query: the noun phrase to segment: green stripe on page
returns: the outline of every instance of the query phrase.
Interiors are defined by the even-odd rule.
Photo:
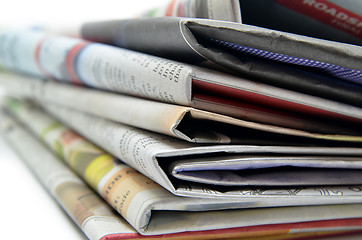
[[[40,134],[41,139],[45,140],[46,135],[50,132],[54,130],[55,129],[64,127],[59,122],[55,121],[53,122],[43,129]]]

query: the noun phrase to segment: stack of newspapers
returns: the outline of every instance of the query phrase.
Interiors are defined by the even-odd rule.
[[[3,28],[0,33],[0,85],[6,89],[6,96],[1,100],[0,132],[36,174],[48,190],[89,239],[291,239],[348,234],[362,231],[362,46],[315,38],[249,25],[242,24],[239,1],[209,0],[205,1],[173,1],[158,14],[165,17],[144,17],[132,19],[84,23],[78,32],[57,34],[50,30]],[[166,17],[177,14],[183,17]]]

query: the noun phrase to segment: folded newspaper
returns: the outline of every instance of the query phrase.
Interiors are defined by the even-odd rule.
[[[232,0],[169,0],[169,2],[141,14],[141,17],[161,17],[166,16],[196,18],[202,18],[235,22],[241,22],[242,16],[242,23],[272,29],[325,39],[359,45],[362,45],[362,35],[359,29],[362,25],[362,5],[360,1],[317,0],[260,0],[256,1],[252,0],[242,0],[238,1]]]
[[[362,72],[362,47],[303,36],[244,24],[204,19],[165,18],[135,19],[119,20],[87,23],[82,26],[80,35],[86,39],[114,45],[167,58],[189,62],[194,62],[201,59],[205,59],[238,73],[242,76],[249,76],[258,81],[301,92],[360,106],[362,102]]]
[[[265,27],[271,29],[275,29],[315,37],[354,44],[358,45],[362,45],[362,32],[360,31],[362,24],[362,1],[318,0],[260,0],[256,1],[252,0],[240,0],[242,16],[242,23]]]
[[[333,145],[337,146],[362,143],[362,136],[355,136],[355,128],[338,128],[334,125],[322,124],[310,121],[309,124],[319,128],[319,132],[327,133],[316,133],[247,121],[183,106],[158,102],[104,91],[48,81],[3,71],[0,70],[0,85],[8,91],[19,95],[36,99],[42,102],[53,102],[68,107],[129,125],[180,138],[191,142],[202,143],[229,143],[289,145]],[[306,124],[307,120],[301,123],[298,118],[288,120],[295,123],[294,127],[299,128],[300,124]],[[329,132],[347,132],[352,135],[333,134]],[[271,113],[268,117],[272,117]]]
[[[175,104],[190,106],[247,120],[294,128],[298,126],[294,118],[300,118],[299,128],[303,130],[318,131],[320,125],[327,122],[331,125],[330,130],[337,129],[341,126],[349,128],[357,135],[361,135],[362,109],[354,106],[254,82],[243,78],[158,57],[97,43],[90,43],[79,39],[59,36],[49,36],[42,32],[15,30],[4,30],[0,35],[0,65],[11,69],[38,76],[56,79],[77,84],[83,84],[91,87],[104,89]],[[318,120],[319,124],[315,125],[309,122]]]
[[[354,191],[361,185],[361,164],[360,157],[362,153],[361,148],[310,147],[256,146],[248,145],[213,145],[199,146],[169,137],[130,127],[84,113],[72,110],[50,103],[45,103],[45,108],[60,119],[129,165],[155,181],[176,195],[200,197],[230,201],[230,207],[248,201],[267,206],[318,204],[349,203],[361,201],[362,196],[360,191]],[[28,125],[32,125],[36,133],[43,135],[46,140],[49,134],[49,143],[60,151],[62,149],[56,136],[62,136],[64,126],[56,127],[54,121],[35,107],[10,101],[12,111]],[[191,176],[190,168],[197,171],[197,179]],[[186,182],[178,180],[174,177],[186,178]],[[325,188],[324,185],[337,185]],[[239,169],[230,172],[230,168]],[[303,174],[298,175],[298,168]],[[330,192],[327,197],[325,192]],[[274,198],[277,194],[278,200]]]
[[[201,231],[184,232],[154,236],[143,236],[138,233],[122,218],[114,213],[108,204],[102,201],[98,196],[58,159],[17,122],[2,109],[0,113],[0,132],[8,141],[23,159],[47,190],[51,194],[90,240],[103,239],[141,239],[145,238],[180,239],[217,239],[270,236],[289,239],[312,236],[327,236],[337,234],[346,234],[362,230],[362,218],[346,213],[352,210],[359,212],[360,205],[335,205],[319,207],[315,206],[311,207],[314,211],[318,211],[319,214],[330,215],[324,218],[333,220],[307,221],[303,219],[298,222],[281,224],[266,224],[258,223],[258,218],[262,219],[258,211],[246,210],[244,214],[239,214],[239,219],[244,218],[246,223],[254,218],[255,223],[245,227],[230,228]],[[174,224],[188,224],[164,215],[164,221],[159,223],[161,227],[168,221],[175,221]],[[197,226],[211,223],[204,218],[197,218],[205,222],[189,222]],[[280,212],[287,211],[291,214],[297,213],[291,208],[279,208]],[[212,222],[228,221],[230,220],[226,217]],[[82,155],[80,161],[87,161],[87,155]],[[337,209],[340,213],[334,214]],[[266,214],[271,213],[267,209]],[[128,183],[133,182],[128,179]],[[222,213],[221,217],[225,217]]]
[[[166,1],[159,5],[142,12],[138,12],[133,16],[136,18],[142,17],[146,18],[155,17],[171,17],[169,16],[177,17],[200,18],[211,19],[235,22],[241,22],[241,12],[239,0],[172,0]],[[37,27],[50,32],[64,34],[71,36],[78,36],[79,28],[83,22],[74,22],[70,25],[63,25],[61,24],[57,26],[45,24]]]

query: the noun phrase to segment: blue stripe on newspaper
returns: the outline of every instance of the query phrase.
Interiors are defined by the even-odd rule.
[[[355,83],[362,84],[362,73],[361,71],[343,67],[336,65],[318,61],[302,58],[295,57],[291,56],[267,51],[244,46],[224,41],[215,39],[210,39],[210,41],[238,52],[247,54],[267,59],[292,64],[309,67],[317,68],[324,71],[326,73],[335,77],[351,81]]]

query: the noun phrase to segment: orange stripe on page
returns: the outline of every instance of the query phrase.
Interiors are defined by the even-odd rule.
[[[79,52],[87,45],[88,45],[88,42],[84,41],[84,42],[79,43],[72,48],[69,52],[66,57],[66,64],[67,70],[71,78],[71,82],[75,84],[79,84],[79,85],[83,84],[81,80],[79,78],[74,68],[74,61]]]
[[[167,7],[165,14],[165,16],[172,16],[173,11],[175,6],[176,0],[172,0]]]

